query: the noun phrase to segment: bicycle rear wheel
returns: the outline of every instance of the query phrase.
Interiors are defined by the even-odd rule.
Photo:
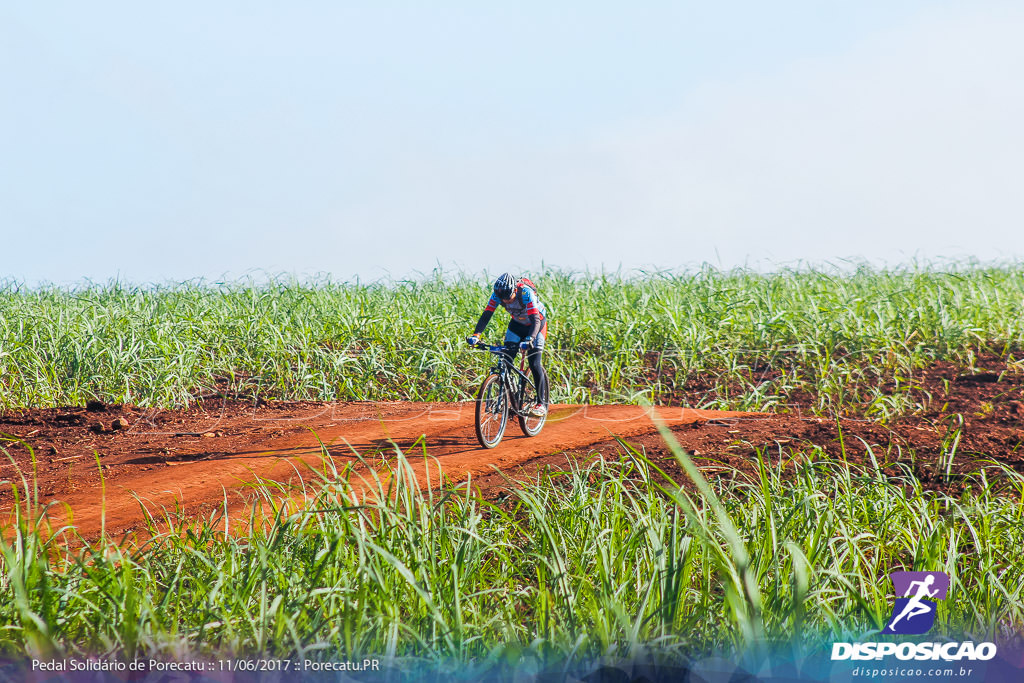
[[[485,448],[494,448],[501,440],[507,425],[509,412],[509,407],[506,393],[498,375],[492,374],[483,381],[477,395],[475,410],[475,425],[477,438],[481,446]]]
[[[538,416],[529,413],[518,415],[519,424],[521,429],[526,436],[531,437],[537,435],[541,430],[546,420],[547,412],[542,415]],[[538,401],[536,388],[532,380],[525,381],[522,396],[521,409],[522,413],[531,410]],[[546,396],[543,404],[547,407]]]

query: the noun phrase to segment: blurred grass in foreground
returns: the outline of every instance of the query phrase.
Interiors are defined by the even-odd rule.
[[[911,396],[916,370],[939,358],[974,367],[978,353],[1019,354],[1024,336],[1024,266],[985,267],[967,264],[940,268],[924,266],[882,271],[863,266],[849,273],[794,269],[766,275],[743,270],[624,275],[548,271],[531,274],[552,314],[547,359],[555,402],[681,401],[710,408],[785,409],[786,399],[799,391],[811,395],[815,411],[857,413],[883,419],[917,409],[920,399]],[[278,279],[265,283],[203,283],[142,287],[116,283],[70,288],[24,289],[11,282],[0,283],[0,408],[82,405],[89,400],[177,408],[203,395],[295,400],[457,400],[469,398],[486,368],[479,356],[464,352],[464,342],[489,295],[490,276],[436,272],[415,281],[348,283]],[[496,340],[504,330],[505,316],[500,312],[490,324],[489,337]],[[698,379],[702,389],[683,392],[683,383]]]
[[[70,528],[45,534],[30,475],[12,482],[23,506],[16,524],[0,533],[0,655],[46,657],[88,653],[109,656],[277,655],[298,658],[351,659],[369,654],[409,661],[493,667],[610,656],[646,656],[679,663],[700,653],[784,645],[810,650],[826,640],[863,636],[882,627],[892,606],[890,570],[942,570],[951,576],[950,599],[940,602],[932,637],[996,639],[1024,629],[1024,477],[997,465],[974,474],[973,485],[956,498],[924,490],[909,471],[898,479],[827,458],[820,450],[761,452],[756,474],[734,483],[697,476],[682,487],[671,483],[637,451],[622,442],[619,460],[543,475],[514,489],[500,505],[480,500],[465,486],[440,491],[437,464],[427,459],[434,487],[416,481],[407,461],[397,450],[381,478],[357,482],[349,472],[336,472],[326,456],[322,468],[306,475],[304,507],[277,483],[263,482],[251,489],[264,521],[229,519],[226,509],[196,522],[165,511],[153,522],[151,539],[136,546],[105,537],[85,543]],[[677,453],[682,466],[693,469],[684,453]]]

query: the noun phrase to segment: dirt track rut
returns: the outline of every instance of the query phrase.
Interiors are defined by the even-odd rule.
[[[129,408],[129,427],[117,432],[100,431],[112,412],[106,408],[75,421],[47,443],[35,443],[38,461],[35,478],[41,491],[40,503],[60,501],[50,512],[54,524],[73,523],[85,537],[96,534],[104,524],[108,532],[118,533],[141,529],[144,520],[143,505],[159,518],[162,509],[182,508],[188,515],[203,515],[226,501],[235,512],[245,509],[248,484],[259,478],[295,484],[321,463],[323,443],[336,467],[362,467],[357,452],[370,464],[398,448],[408,454],[419,479],[426,481],[425,462],[439,464],[448,480],[457,481],[517,468],[533,460],[565,451],[579,451],[614,437],[632,438],[657,432],[649,412],[638,406],[553,406],[544,430],[534,438],[524,437],[515,423],[510,423],[502,443],[491,451],[478,447],[473,428],[473,403],[350,403],[346,404],[296,404],[265,409],[157,415]],[[657,415],[670,426],[748,414],[678,408],[657,408]],[[0,500],[0,511],[9,516],[13,498],[9,493]],[[18,463],[29,479],[26,457]],[[95,453],[105,474],[101,483]],[[432,464],[431,478],[436,481],[437,473]]]

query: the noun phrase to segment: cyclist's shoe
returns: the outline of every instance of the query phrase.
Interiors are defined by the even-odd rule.
[[[542,403],[538,403],[533,406],[530,412],[532,416],[540,417],[546,415],[547,411],[546,405]]]
[[[480,343],[480,335],[476,334],[468,336],[467,341],[468,346],[473,347]]]

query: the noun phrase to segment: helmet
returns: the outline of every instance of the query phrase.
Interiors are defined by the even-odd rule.
[[[510,273],[504,273],[496,279],[493,287],[495,295],[501,300],[510,299],[516,288],[516,280]]]

